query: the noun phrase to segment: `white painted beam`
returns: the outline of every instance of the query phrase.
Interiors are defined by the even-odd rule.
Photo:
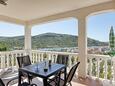
[[[70,17],[77,17],[81,15],[87,15],[95,13],[99,13],[98,12],[100,13],[104,11],[113,10],[115,10],[115,2],[113,1],[109,1],[111,2],[107,2],[95,5],[91,6],[78,9],[70,11],[57,14],[48,16],[42,18],[34,19],[27,22],[31,25],[34,25],[42,23],[46,23],[50,21],[50,22],[55,20],[64,19]]]
[[[11,23],[22,25],[25,25],[27,23],[25,21],[14,18],[9,17],[1,15],[0,16],[0,21]]]

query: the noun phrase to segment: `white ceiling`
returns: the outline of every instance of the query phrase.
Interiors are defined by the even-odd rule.
[[[4,15],[6,16],[15,18],[23,20],[29,20],[37,18],[39,18],[55,14],[68,11],[84,7],[90,6],[96,4],[105,2],[110,1],[112,0],[9,0],[7,1],[8,5],[6,6],[4,6],[0,4],[0,15]]]

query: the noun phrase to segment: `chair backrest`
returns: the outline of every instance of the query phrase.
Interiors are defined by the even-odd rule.
[[[31,63],[29,55],[25,56],[23,56],[17,57],[18,64],[20,68],[24,66],[30,65]]]
[[[67,55],[63,55],[59,54],[57,57],[57,59],[56,63],[67,65],[68,65],[68,60],[69,56]]]
[[[0,77],[0,86],[5,86],[5,85]]]
[[[71,82],[72,79],[80,63],[79,61],[78,63],[73,66],[70,70],[68,76],[67,74],[66,82],[64,83]]]

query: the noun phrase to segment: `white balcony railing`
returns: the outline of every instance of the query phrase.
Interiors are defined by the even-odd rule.
[[[40,62],[44,60],[44,54],[46,54],[47,59],[50,60],[51,58],[52,62],[54,62],[55,64],[58,54],[67,55],[69,55],[68,65],[69,69],[78,59],[77,56],[78,58],[78,54],[77,53],[73,53],[61,52],[55,52],[51,51],[53,52],[48,51],[44,51],[32,50],[31,56],[33,57],[31,59],[32,63]],[[10,51],[4,52],[0,52],[0,69],[8,68],[16,66],[18,66],[17,62],[16,57],[26,55],[26,51],[22,50],[17,50],[15,51]]]
[[[2,69],[16,66],[17,64],[17,62],[16,57],[25,55],[26,54],[24,50],[15,50],[17,51],[12,51],[0,52],[0,69]]]
[[[87,66],[87,74],[92,77],[92,76],[105,79],[110,79],[111,77],[112,74],[114,81],[115,79],[115,62],[113,62],[113,66],[111,66],[111,58],[109,56],[105,55],[96,55],[92,54],[94,55],[88,55]],[[31,59],[32,63],[40,62],[44,60],[44,53],[49,61],[51,58],[52,62],[54,62],[55,64],[58,55],[61,54],[70,56],[69,57],[68,64],[68,68],[69,68],[78,61],[78,54],[76,53],[61,52],[45,51],[32,50],[31,56],[33,57]],[[12,67],[17,66],[17,62],[16,57],[26,55],[26,52],[23,50],[18,50],[16,51],[0,52],[0,69],[8,68]]]
[[[68,65],[69,69],[73,64],[76,64],[74,63],[78,61],[78,54],[76,53],[60,52],[46,51],[44,51],[32,50],[32,63],[39,62],[43,61],[44,59],[44,54],[46,54],[47,60],[50,60],[51,59],[53,63],[55,63],[57,59],[57,57],[59,54],[64,55],[68,55],[69,56]]]
[[[87,66],[88,64],[87,68],[88,66],[88,75],[91,76],[92,76],[105,79],[111,79],[111,77],[114,81],[115,79],[115,63],[114,58],[113,60],[110,56],[106,55],[88,55],[88,61],[87,59],[88,63]],[[112,60],[112,64],[111,62]]]

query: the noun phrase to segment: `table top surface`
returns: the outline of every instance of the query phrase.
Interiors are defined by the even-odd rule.
[[[65,68],[66,68],[66,66],[62,64],[52,63],[51,66],[45,66],[45,62],[40,62],[42,63],[37,63],[23,67],[24,68],[19,68],[19,71],[23,71],[28,73],[31,74],[32,74],[39,77],[43,78],[47,78],[51,76]],[[44,69],[45,68],[47,67],[48,70],[45,72]],[[46,64],[47,64],[47,63],[46,62]]]

